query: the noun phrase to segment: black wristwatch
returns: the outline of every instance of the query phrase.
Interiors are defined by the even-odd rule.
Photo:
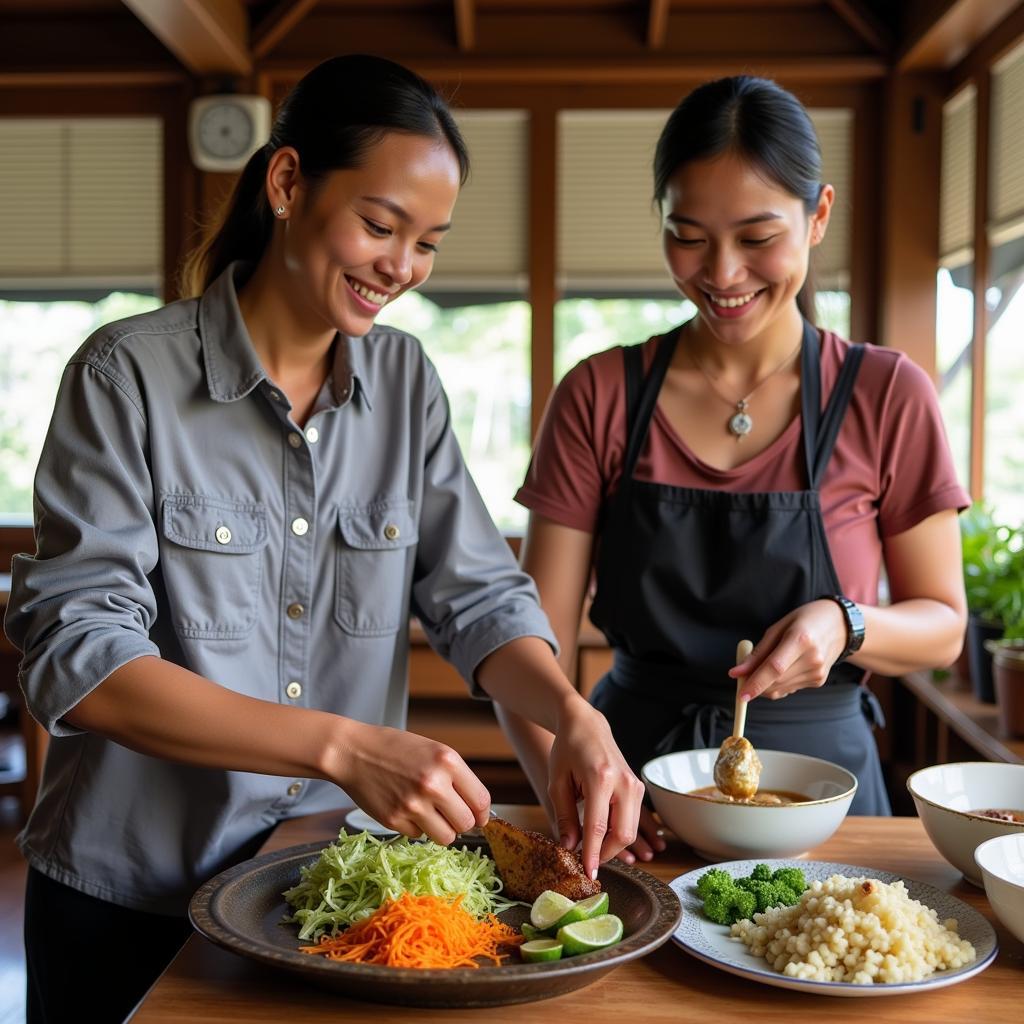
[[[847,625],[847,645],[836,662],[842,661],[860,649],[863,643],[865,634],[865,624],[863,614],[858,605],[843,595],[834,594],[827,596],[841,606]]]

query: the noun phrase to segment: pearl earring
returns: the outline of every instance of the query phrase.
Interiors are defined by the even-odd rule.
[[[277,217],[282,217],[285,212],[285,208],[283,205],[279,205],[274,211],[274,212]]]

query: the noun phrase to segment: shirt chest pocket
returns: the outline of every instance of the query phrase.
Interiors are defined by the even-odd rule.
[[[410,613],[408,595],[411,578],[409,555],[418,538],[412,502],[403,498],[360,508],[344,507],[339,512],[335,607],[335,620],[346,633],[356,636],[384,636],[394,634]]]
[[[267,513],[263,504],[230,501],[193,494],[165,496],[162,507],[162,531],[165,539],[162,569],[175,630],[181,636],[194,639],[237,639],[249,635],[257,621],[263,564],[263,550],[268,540]]]

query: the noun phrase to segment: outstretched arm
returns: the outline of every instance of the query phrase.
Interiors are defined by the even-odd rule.
[[[240,694],[158,657],[140,657],[116,669],[64,716],[73,727],[103,735],[141,753],[185,764],[290,777],[323,779],[336,783],[378,820],[406,835],[417,836],[424,832],[439,843],[450,843],[458,833],[487,822],[490,799],[486,789],[454,750],[436,741],[400,730],[370,725],[324,711],[281,705]]]

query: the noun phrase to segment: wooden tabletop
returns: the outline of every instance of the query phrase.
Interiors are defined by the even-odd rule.
[[[849,817],[833,838],[809,854],[813,859],[843,862],[894,872],[948,891],[984,914],[996,927],[1000,949],[996,962],[974,979],[933,992],[869,1000],[825,997],[789,991],[738,978],[696,960],[670,942],[647,957],[623,965],[584,989],[546,1001],[470,1011],[408,1008],[351,1000],[214,946],[195,934],[132,1015],[130,1024],[210,1024],[337,1021],[410,1022],[436,1024],[475,1020],[484,1013],[489,1024],[628,1022],[632,1024],[713,1024],[738,1020],[788,1022],[819,1019],[862,1024],[866,1014],[874,1023],[931,1024],[940,1020],[981,1024],[1019,1019],[1024,987],[1024,947],[995,920],[983,892],[970,885],[936,853],[917,818],[877,818]],[[343,813],[328,813],[282,823],[264,847],[263,853],[308,842],[333,840],[343,822]],[[677,842],[648,868],[665,882],[703,863]],[[542,827],[537,808],[497,807],[498,813],[525,826]]]

